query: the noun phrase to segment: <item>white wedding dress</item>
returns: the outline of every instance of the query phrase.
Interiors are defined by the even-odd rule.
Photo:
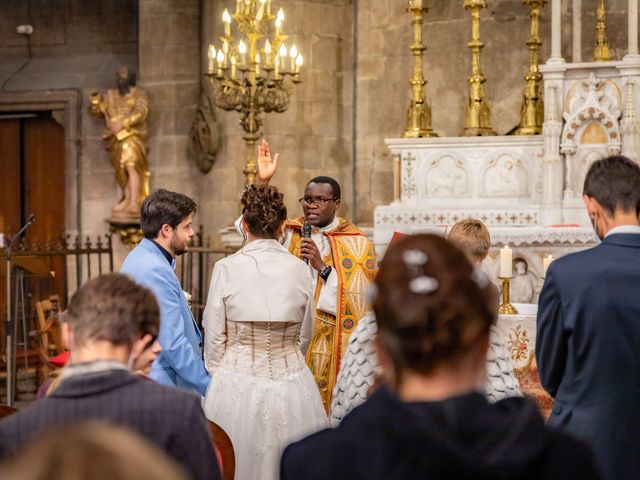
[[[236,457],[236,480],[274,480],[279,478],[280,456],[287,445],[325,427],[328,423],[314,378],[307,366],[302,352],[309,340],[313,308],[312,280],[306,265],[274,240],[254,240],[233,255],[217,262],[214,267],[204,318],[205,340],[205,365],[213,376],[205,398],[205,415],[227,432],[233,444]]]

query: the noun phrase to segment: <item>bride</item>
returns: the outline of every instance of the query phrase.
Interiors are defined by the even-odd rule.
[[[246,245],[236,253],[217,262],[214,266],[203,322],[205,331],[204,360],[212,379],[205,398],[205,412],[207,417],[222,427],[230,436],[236,455],[236,478],[243,480],[278,479],[281,453],[288,444],[325,427],[327,420],[315,381],[304,360],[304,353],[310,337],[314,301],[310,272],[302,261],[288,252],[277,240],[283,236],[286,211],[282,194],[274,187],[266,185],[248,186],[242,196],[243,213],[242,228],[248,239]]]

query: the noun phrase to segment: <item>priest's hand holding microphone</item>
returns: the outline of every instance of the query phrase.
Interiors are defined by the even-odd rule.
[[[317,246],[311,237],[311,227],[308,222],[304,222],[302,230],[302,237],[300,251],[301,256],[307,264],[310,264],[318,273],[321,278],[326,281],[331,271],[331,267],[325,264],[322,258],[322,256]]]

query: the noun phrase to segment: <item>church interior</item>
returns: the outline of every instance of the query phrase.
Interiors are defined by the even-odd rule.
[[[7,324],[14,322],[17,347],[18,403],[31,401],[35,392],[21,380],[32,375],[36,385],[55,367],[50,358],[62,349],[59,337],[45,333],[51,313],[65,308],[72,293],[88,278],[118,269],[129,252],[142,238],[137,210],[148,193],[160,188],[183,193],[197,201],[194,248],[178,262],[177,272],[186,291],[190,291],[196,317],[202,314],[213,262],[238,249],[242,241],[232,225],[242,210],[239,202],[243,187],[256,181],[256,151],[262,138],[279,157],[278,171],[271,183],[282,191],[290,218],[302,214],[298,200],[308,179],[321,174],[336,178],[343,189],[339,216],[349,218],[369,237],[380,260],[394,233],[443,233],[460,219],[472,217],[484,221],[491,234],[491,250],[482,268],[503,294],[498,327],[522,385],[548,415],[552,400],[540,387],[535,367],[536,306],[549,264],[557,258],[595,245],[594,233],[582,203],[582,184],[592,162],[609,155],[624,155],[636,162],[640,160],[640,62],[636,0],[0,0],[0,338],[0,348],[6,349]],[[134,109],[142,118],[137,125],[128,120],[110,132],[116,109]],[[127,82],[131,98],[114,108],[108,103]],[[28,223],[26,231],[12,244],[15,234]]]

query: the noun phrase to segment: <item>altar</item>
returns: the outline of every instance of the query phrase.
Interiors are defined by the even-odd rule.
[[[637,18],[630,16],[628,53],[620,60],[609,59],[608,52],[595,52],[593,62],[582,62],[580,39],[574,39],[574,57],[571,63],[562,58],[560,44],[561,15],[560,0],[552,1],[552,54],[545,64],[537,65],[537,50],[541,43],[537,24],[541,3],[531,13],[531,36],[527,44],[532,55],[523,96],[520,126],[507,135],[497,135],[491,126],[490,104],[483,91],[484,77],[481,69],[479,27],[474,23],[472,48],[472,68],[466,122],[459,137],[437,137],[431,127],[430,108],[421,87],[427,83],[417,72],[412,81],[414,92],[404,137],[384,140],[394,161],[394,197],[392,203],[374,208],[373,238],[378,256],[382,255],[394,232],[412,233],[429,232],[445,235],[448,228],[461,219],[474,218],[486,223],[491,235],[492,248],[483,268],[497,285],[497,247],[508,245],[513,248],[513,302],[536,303],[543,281],[543,259],[551,255],[554,259],[578,250],[594,247],[596,238],[582,201],[582,189],[586,172],[595,160],[611,155],[622,154],[637,162],[640,157],[640,136],[637,119],[640,115],[640,56],[637,43]],[[574,15],[574,29],[580,26],[581,16],[578,10]],[[606,45],[606,38],[598,38],[599,45]]]

